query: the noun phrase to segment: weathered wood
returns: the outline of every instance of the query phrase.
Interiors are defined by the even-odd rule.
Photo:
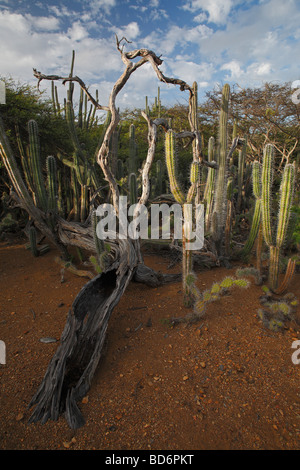
[[[129,240],[119,240],[119,257],[106,272],[97,276],[86,284],[79,292],[69,311],[65,327],[61,336],[59,347],[50,362],[41,384],[28,406],[35,408],[29,420],[31,423],[40,421],[44,423],[49,420],[57,420],[61,413],[65,413],[68,424],[73,429],[81,427],[85,421],[77,403],[88,393],[92,379],[101,357],[109,319],[113,310],[119,301],[131,279],[135,281],[144,283],[152,287],[156,287],[164,283],[179,280],[182,275],[157,273],[143,264],[140,264],[136,242]]]
[[[82,426],[85,422],[77,403],[84,397],[89,390],[94,373],[98,365],[101,356],[109,318],[114,308],[119,301],[132,277],[138,261],[135,247],[131,241],[123,241],[120,247],[120,259],[118,265],[108,271],[97,276],[86,284],[78,294],[68,314],[67,321],[60,340],[60,344],[50,363],[40,386],[29,404],[29,408],[36,406],[29,421],[34,422],[40,421],[44,424],[48,419],[57,420],[60,414],[64,412],[70,427],[74,429]]]

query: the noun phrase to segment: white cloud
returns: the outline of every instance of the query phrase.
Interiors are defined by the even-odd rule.
[[[233,0],[191,0],[193,1],[186,2],[183,9],[193,12],[200,10],[200,9],[207,12],[209,16],[208,21],[218,24],[225,23],[233,5]]]
[[[32,68],[36,68],[46,74],[53,73],[65,76],[69,71],[72,50],[76,50],[76,59],[75,63],[76,73],[84,79],[94,80],[103,78],[107,72],[113,73],[122,70],[122,63],[119,55],[116,51],[115,44],[111,39],[94,39],[89,37],[87,29],[77,20],[66,32],[60,31],[36,31],[36,22],[39,18],[19,14],[0,11],[0,43],[6,45],[2,49],[0,57],[0,75],[9,76],[25,81],[33,81]],[[10,42],[6,41],[9,36]]]
[[[170,70],[173,77],[179,78],[185,81],[190,85],[195,81],[202,86],[211,80],[212,76],[215,71],[214,67],[212,63],[204,62],[200,64],[181,58],[177,57],[173,60],[168,60],[168,67]]]
[[[117,34],[117,35],[120,40],[123,36],[124,37],[129,40],[131,40],[135,39],[139,36],[140,32],[138,24],[135,21],[130,23],[125,26],[119,28],[114,26],[109,28],[111,29],[110,30]]]
[[[88,1],[89,5],[89,6],[94,13],[97,13],[103,11],[107,14],[110,14],[112,8],[116,6],[117,4],[116,0],[90,0],[92,1]]]
[[[236,61],[237,60],[233,60],[229,62],[222,65],[220,69],[223,70],[228,70],[231,72],[231,76],[227,76],[225,77],[226,79],[229,78],[233,80],[238,80],[244,73],[242,69],[241,70],[241,66],[240,62]]]
[[[156,30],[152,32],[146,37],[143,39],[143,43],[148,47],[156,50],[158,54],[170,55],[179,47],[177,46],[183,47],[188,44],[191,43],[199,45],[202,40],[210,37],[213,31],[205,25],[198,25],[193,28],[184,27],[180,27],[176,25],[172,25],[167,32],[163,31]]]
[[[203,12],[197,15],[193,18],[193,21],[199,23],[203,23],[203,22],[207,21],[208,17],[207,17],[206,13]]]
[[[54,31],[59,29],[60,23],[59,19],[58,18],[53,16],[45,17],[33,17],[32,15],[26,14],[25,16],[29,21],[34,29],[42,31]]]
[[[73,23],[71,27],[68,29],[67,34],[72,42],[75,41],[80,41],[87,37],[88,37],[88,32],[78,20],[77,22]]]

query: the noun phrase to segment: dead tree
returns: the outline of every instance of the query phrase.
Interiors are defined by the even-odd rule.
[[[167,282],[180,279],[181,275],[165,275],[156,272],[144,265],[139,240],[124,239],[117,238],[109,241],[111,261],[104,271],[88,282],[78,294],[69,312],[57,351],[50,362],[41,384],[29,404],[29,408],[35,406],[29,422],[56,420],[64,412],[71,428],[78,428],[84,424],[84,419],[77,404],[87,392],[100,359],[108,323],[111,313],[123,294],[128,284],[132,280],[145,283],[150,286],[157,286]],[[117,47],[126,68],[113,87],[108,106],[102,106],[92,97],[82,80],[76,76],[62,77],[55,75],[45,75],[34,69],[34,74],[38,80],[59,80],[63,82],[77,82],[90,100],[98,109],[110,111],[111,119],[97,156],[97,161],[109,186],[116,215],[119,216],[119,191],[116,179],[110,168],[110,141],[120,119],[116,104],[117,96],[133,73],[146,63],[150,63],[160,81],[180,86],[181,91],[188,91],[190,103],[193,97],[193,90],[187,83],[179,79],[169,78],[163,75],[159,68],[163,61],[155,53],[147,49],[139,49],[125,53],[121,41],[128,41],[123,37],[120,42],[117,37]],[[0,152],[12,183],[11,197],[17,205],[26,210],[40,231],[60,248],[62,256],[66,256],[68,246],[72,245],[84,248],[91,252],[96,252],[91,228],[78,223],[67,221],[57,216],[55,230],[50,231],[45,222],[44,214],[35,206],[18,170],[14,156],[4,132],[3,126],[0,120]],[[140,206],[146,204],[150,193],[149,173],[155,154],[158,125],[168,130],[168,123],[162,119],[151,120],[148,115],[142,113],[148,125],[148,150],[142,173],[142,194],[138,202],[135,214],[139,211]],[[191,113],[189,113],[191,128],[190,137],[195,141],[199,159],[201,158],[199,133],[193,126]]]

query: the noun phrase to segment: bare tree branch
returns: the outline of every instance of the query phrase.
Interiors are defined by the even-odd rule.
[[[45,75],[33,68],[33,74],[38,80],[38,90],[41,81],[44,80],[58,81],[61,80],[63,85],[67,82],[77,82],[80,86],[87,96],[89,101],[93,102],[92,103],[97,109],[102,110],[109,111],[109,108],[107,106],[103,106],[99,104],[97,100],[91,95],[83,81],[77,76],[73,77],[64,77],[56,75]]]

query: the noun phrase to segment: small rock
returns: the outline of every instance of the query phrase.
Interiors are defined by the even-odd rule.
[[[54,343],[58,341],[56,338],[52,337],[42,337],[44,338],[40,338],[40,342],[45,343]]]
[[[200,366],[203,368],[207,367],[206,366],[206,363],[204,362],[200,362]]]

